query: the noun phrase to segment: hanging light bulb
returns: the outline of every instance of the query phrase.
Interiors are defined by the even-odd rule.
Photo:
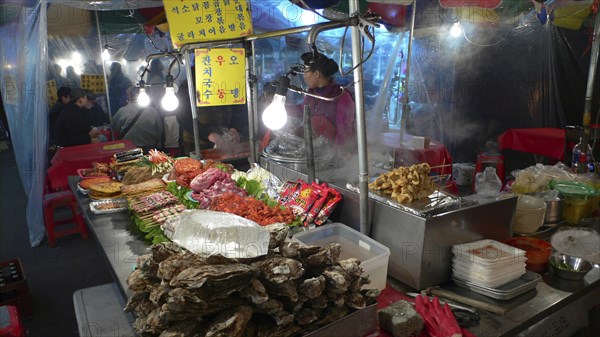
[[[141,87],[137,99],[138,106],[139,105],[143,107],[148,106],[150,102],[150,98],[146,92],[145,88]]]
[[[173,76],[169,74],[166,78],[166,83],[165,94],[162,99],[161,104],[164,110],[169,111],[173,111],[177,108],[179,103],[178,99],[175,94],[173,86]]]
[[[105,60],[109,60],[110,58],[110,54],[107,48],[104,48],[102,54],[102,59]]]
[[[459,37],[463,32],[463,28],[461,26],[459,22],[455,22],[450,29],[449,33],[450,35],[451,36],[455,38]]]
[[[290,79],[285,76],[281,76],[278,82],[276,92],[271,103],[264,111],[262,116],[262,120],[265,126],[272,130],[277,130],[283,127],[287,122],[287,113],[285,109],[286,96],[288,88],[290,84]]]

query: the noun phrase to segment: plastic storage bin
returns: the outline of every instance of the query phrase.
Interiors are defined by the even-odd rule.
[[[295,234],[294,238],[307,245],[313,245],[324,246],[330,243],[339,243],[341,247],[340,259],[345,259],[353,257],[359,259],[364,272],[368,273],[371,281],[371,283],[364,288],[375,288],[381,291],[385,288],[387,276],[388,262],[390,254],[390,249],[369,237],[341,223],[334,223]]]

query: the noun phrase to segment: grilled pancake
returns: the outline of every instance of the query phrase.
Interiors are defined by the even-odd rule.
[[[91,178],[83,179],[79,182],[79,186],[83,189],[88,190],[91,184],[102,183],[114,181],[111,178],[107,177],[97,177],[95,178]]]

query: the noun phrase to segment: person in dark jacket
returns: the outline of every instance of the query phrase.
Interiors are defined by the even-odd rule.
[[[80,88],[75,88],[72,92],[72,98],[69,104],[62,111],[57,120],[54,133],[57,145],[64,147],[86,144],[90,143],[93,136],[90,125],[86,118],[86,109],[90,109],[91,105],[86,95],[86,91]]]
[[[71,88],[67,87],[60,87],[57,92],[58,99],[57,100],[50,110],[49,115],[49,121],[48,125],[49,135],[49,141],[51,145],[55,144],[54,130],[56,123],[61,111],[66,107],[70,100],[71,96]]]

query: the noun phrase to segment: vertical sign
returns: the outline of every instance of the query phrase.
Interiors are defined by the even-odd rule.
[[[51,106],[58,100],[57,91],[56,81],[54,80],[49,80],[47,81],[46,82],[46,88],[47,102],[49,107],[53,107]]]
[[[215,106],[237,104],[243,104],[246,102],[245,57],[245,50],[242,48],[217,48],[213,49],[195,49],[195,63],[197,90],[196,94],[198,106]]]
[[[178,48],[185,44],[195,42],[219,40],[242,37],[252,34],[252,22],[247,0],[163,0],[165,11],[169,25],[169,29],[174,47]]]

